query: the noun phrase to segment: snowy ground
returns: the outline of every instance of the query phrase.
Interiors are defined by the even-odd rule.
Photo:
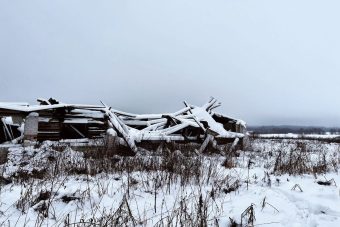
[[[340,135],[336,134],[323,134],[325,135],[317,134],[300,134],[292,133],[289,133],[285,134],[258,134],[257,136],[260,138],[272,138],[291,139],[296,139],[300,138],[309,139],[335,139],[340,138]]]
[[[225,164],[225,157],[214,155],[197,156],[187,152],[177,152],[161,154],[145,154],[135,157],[115,157],[110,159],[86,158],[83,153],[67,148],[61,151],[47,144],[39,148],[29,147],[24,148],[16,147],[10,149],[7,163],[0,166],[2,172],[0,202],[0,226],[170,226],[230,226],[231,219],[240,224],[242,213],[252,205],[255,226],[340,226],[340,193],[339,189],[340,179],[338,168],[340,164],[340,144],[329,144],[316,141],[299,141],[256,139],[252,144],[251,151],[238,151],[238,157],[229,158]],[[251,212],[243,217],[243,225],[248,224]],[[318,184],[317,181],[330,182],[328,186]]]

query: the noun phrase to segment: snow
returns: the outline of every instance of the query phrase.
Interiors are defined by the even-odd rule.
[[[149,170],[137,169],[129,173],[122,171],[105,172],[93,175],[79,174],[62,174],[46,180],[37,180],[26,182],[16,182],[1,186],[0,197],[0,226],[34,226],[37,221],[41,221],[41,226],[56,226],[63,225],[68,219],[70,223],[79,223],[82,218],[88,223],[92,217],[97,224],[102,217],[113,217],[121,205],[123,211],[130,210],[138,226],[153,226],[169,217],[177,218],[176,213],[184,210],[180,208],[185,206],[186,213],[193,219],[197,213],[198,199],[200,195],[207,206],[208,226],[228,226],[230,217],[240,223],[241,213],[253,203],[256,218],[255,225],[274,226],[340,226],[340,191],[337,185],[323,186],[315,183],[320,180],[333,179],[339,185],[340,179],[338,170],[330,169],[324,174],[305,174],[299,175],[271,174],[277,152],[281,150],[288,151],[296,146],[295,141],[285,140],[277,141],[258,139],[253,142],[253,151],[239,151],[239,157],[232,158],[236,163],[234,168],[227,169],[221,165],[224,159],[220,156],[196,156],[191,159],[198,163],[202,160],[202,168],[196,169],[195,164],[189,168],[184,164],[177,165],[182,161],[174,161],[175,173],[170,173]],[[2,170],[2,176],[7,177],[23,170],[30,172],[34,169],[41,169],[49,162],[48,158],[52,156],[71,166],[82,166],[89,162],[82,153],[68,147],[62,152],[53,150],[55,143],[44,143],[40,148],[15,146],[9,149],[8,162],[0,166]],[[340,145],[333,143],[321,143],[317,141],[306,141],[306,148],[313,164],[317,161],[318,154],[325,153],[328,162],[340,159]],[[41,191],[52,191],[50,209],[46,218],[41,217],[37,220],[39,207],[46,201],[39,201],[26,206],[24,212],[17,208],[18,202],[26,194],[31,201],[35,201]],[[138,163],[138,159],[146,162],[161,162],[163,157],[150,155],[127,158],[118,158],[125,162]],[[182,175],[176,175],[176,173],[188,171],[200,176],[198,180],[194,177],[186,182]],[[234,192],[226,193],[222,190],[238,181],[240,182],[240,188]],[[171,157],[180,160],[187,157],[177,150]],[[297,183],[303,191],[292,189]],[[250,166],[249,173],[247,167],[250,159],[254,163]],[[162,183],[164,179],[172,179],[168,182]],[[266,177],[269,172],[270,182]],[[64,199],[70,197],[70,202]]]
[[[57,104],[50,104],[49,100],[38,99],[49,105],[22,105],[13,103],[9,104],[0,103],[0,109],[8,109],[14,111],[25,112],[32,116],[39,116],[33,111],[40,111],[49,109],[66,108],[68,109],[63,123],[68,124],[100,124],[104,125],[105,123],[96,119],[106,120],[108,116],[108,126],[117,131],[117,135],[121,137],[120,140],[124,140],[131,150],[138,151],[135,142],[139,142],[145,140],[164,140],[168,141],[172,140],[183,141],[188,138],[195,140],[199,137],[205,139],[205,132],[208,126],[211,131],[216,133],[215,137],[222,138],[243,138],[245,134],[228,131],[224,128],[223,124],[216,122],[212,116],[217,113],[212,113],[210,109],[220,106],[216,99],[212,98],[209,102],[200,107],[190,105],[185,102],[186,107],[174,113],[148,114],[131,114],[115,110],[105,105],[101,106],[82,105],[61,103]],[[202,128],[200,135],[190,137],[193,134],[183,135],[183,130],[189,127]],[[51,122],[47,117],[39,117],[39,121],[44,122]],[[239,120],[228,118],[238,124],[246,124]],[[208,123],[204,128],[203,123]],[[93,120],[88,118],[94,118]]]
[[[209,129],[217,133],[217,137],[228,138],[240,138],[244,137],[244,134],[240,133],[231,132],[224,129],[223,125],[215,121],[205,108],[208,104],[203,107],[195,107],[193,106],[187,107],[172,114],[171,113],[165,114],[150,114],[136,115],[128,114],[120,115],[116,111],[106,107],[105,112],[108,115],[113,128],[121,134],[132,150],[135,150],[135,142],[139,142],[144,140],[155,141],[184,141],[186,138],[179,133],[179,131],[190,126],[199,128],[202,127],[202,122],[207,122]],[[173,119],[173,120],[178,122],[173,126],[165,127],[167,122],[167,118]],[[140,130],[133,127],[145,124],[146,127]],[[192,139],[196,141],[196,138]]]
[[[246,127],[247,123],[246,125],[246,122],[240,119],[236,119],[230,116],[228,116],[224,114],[213,112],[212,111],[212,115],[215,115],[219,117],[222,117],[230,119],[236,121],[236,123],[243,126],[244,127]]]
[[[12,117],[4,117],[3,119],[3,123],[10,125],[14,124],[13,123]]]
[[[208,124],[210,129],[215,132],[219,134],[219,136],[223,137],[227,137],[232,138],[238,137],[242,138],[244,135],[240,133],[236,133],[227,131],[225,130],[222,124],[216,122],[208,112],[203,108],[199,107],[195,107],[192,111],[193,114],[197,117],[199,121],[206,121]]]
[[[319,134],[300,134],[289,133],[285,134],[262,134],[256,135],[260,138],[279,138],[294,139],[301,138],[318,139],[330,139],[339,138],[340,136],[340,135],[328,134],[323,135]]]
[[[32,113],[28,114],[28,116],[33,117],[39,117],[39,114],[35,112],[30,112]]]
[[[67,117],[64,121],[65,124],[87,124],[89,121],[89,119],[83,118],[84,119],[80,118],[72,119],[67,119]]]
[[[49,105],[24,105],[13,103],[0,103],[0,109],[6,109],[23,112],[31,112],[44,110],[62,108],[68,107],[75,108],[83,108],[97,110],[103,109],[103,106],[86,105],[76,104],[62,104],[64,103]]]
[[[112,128],[111,128],[107,130],[107,134],[113,136],[117,136],[117,132]]]

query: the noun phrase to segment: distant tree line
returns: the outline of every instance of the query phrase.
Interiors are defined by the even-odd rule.
[[[303,126],[248,126],[247,128],[248,130],[258,134],[284,134],[288,133],[305,134],[324,134],[328,133],[335,134],[340,134],[340,128],[338,127],[313,127],[307,126],[309,127]]]

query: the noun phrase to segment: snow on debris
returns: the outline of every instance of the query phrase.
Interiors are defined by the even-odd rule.
[[[67,124],[83,137],[90,132],[81,132],[73,125],[90,125],[94,124],[101,130],[97,130],[98,137],[103,137],[108,128],[107,127],[111,128],[116,131],[116,136],[122,140],[134,151],[138,150],[136,143],[143,141],[200,141],[205,140],[208,133],[213,134],[214,138],[242,138],[245,136],[244,132],[245,124],[243,121],[212,112],[212,110],[222,105],[215,98],[211,98],[209,102],[200,107],[198,106],[190,105],[185,102],[185,108],[173,113],[149,114],[134,114],[116,110],[103,104],[103,106],[84,105],[74,104],[65,104],[51,98],[47,100],[39,98],[40,105],[36,105],[8,104],[0,103],[0,110],[15,112],[20,113],[17,115],[37,115],[41,110],[44,116],[39,117],[39,121],[47,124],[53,121],[54,117],[61,124]],[[55,108],[62,117],[53,115]],[[64,134],[60,131],[55,131],[54,135],[59,135]],[[46,130],[37,133],[49,133]],[[45,116],[47,111],[49,116]],[[95,129],[91,129],[93,133]],[[234,127],[229,125],[236,125]],[[46,137],[50,138],[48,134]]]

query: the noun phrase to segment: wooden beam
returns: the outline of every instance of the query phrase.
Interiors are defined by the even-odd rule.
[[[205,132],[206,132],[206,130],[203,125],[199,122],[196,116],[192,113],[192,112],[190,107],[189,111],[192,115],[192,117],[201,129]],[[187,101],[184,101],[184,105],[187,107],[189,107],[189,105],[185,102]]]

